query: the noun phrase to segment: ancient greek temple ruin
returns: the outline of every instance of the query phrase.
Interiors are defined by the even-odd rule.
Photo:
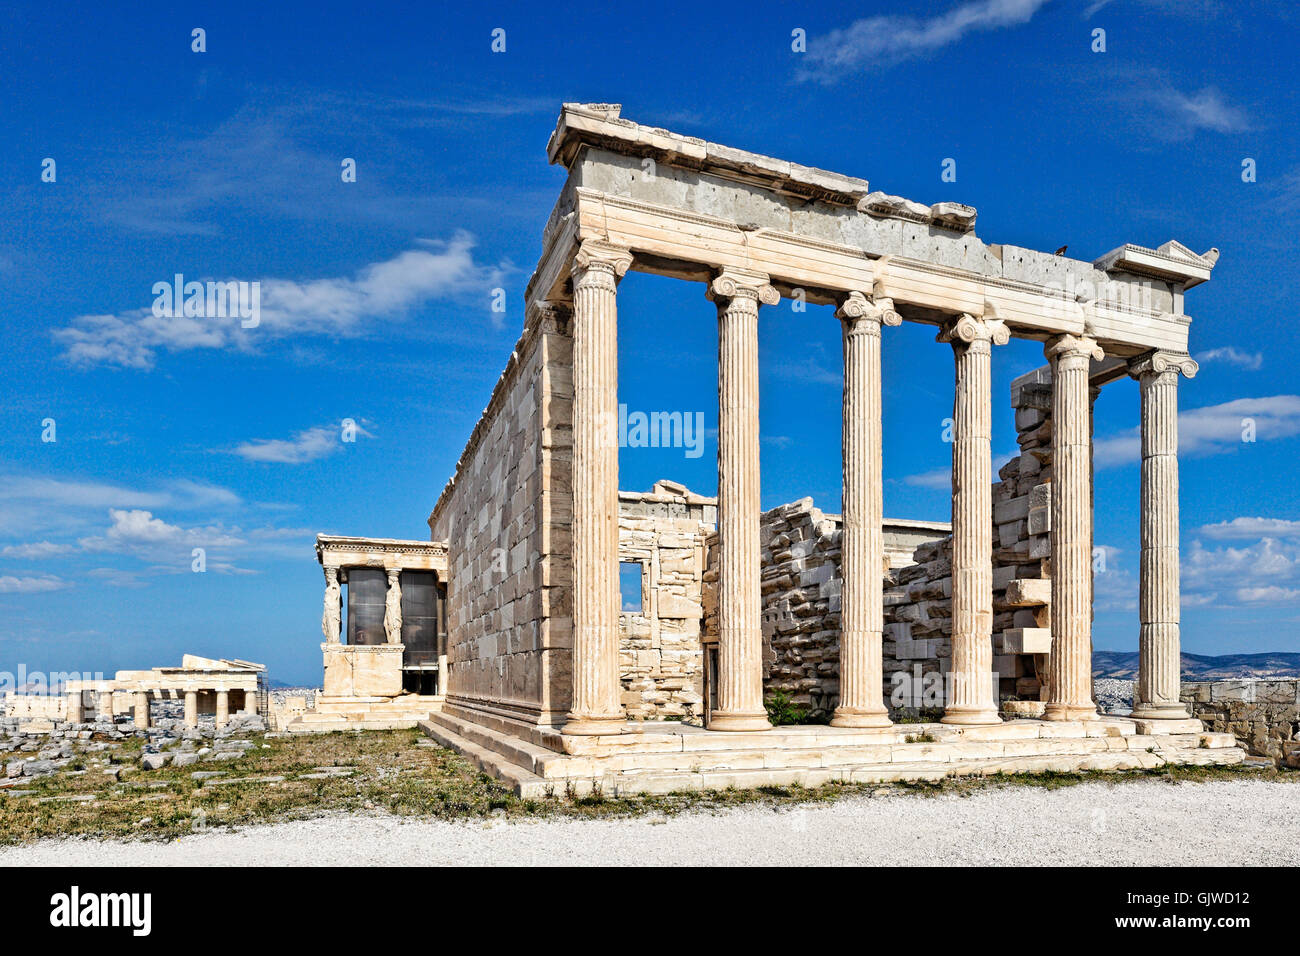
[[[947,201],[926,205],[870,188],[868,182],[634,123],[612,104],[564,104],[547,153],[568,175],[542,236],[542,256],[527,288],[525,329],[429,520],[430,542],[321,538],[317,547],[326,575],[324,706],[293,718],[291,731],[410,719],[522,792],[667,789],[840,780],[881,780],[1038,769],[1107,769],[1241,760],[1230,734],[1207,734],[1180,700],[1177,388],[1198,369],[1189,355],[1185,291],[1209,279],[1219,252],[1196,253],[1174,240],[1154,248],[1125,243],[1092,262],[981,240],[973,207]],[[648,492],[619,491],[617,315],[620,279],[633,270],[699,283],[701,320],[718,322],[718,496],[713,499],[666,480]],[[764,309],[793,296],[834,307],[843,333],[842,515],[825,515],[806,500],[762,512],[758,327]],[[1091,692],[1092,404],[1101,388],[1126,376],[1139,382],[1141,438],[1140,674],[1131,715],[1099,714]],[[952,524],[887,520],[882,509],[882,348],[903,321],[933,326],[953,358]],[[1012,336],[1042,342],[1045,364],[1012,386],[1021,456],[992,474],[990,362]],[[434,681],[412,684],[405,577],[415,570],[429,575],[418,637]],[[368,582],[354,613],[383,627],[356,627],[349,593],[347,643],[340,640],[340,575]],[[773,728],[767,701],[780,690],[816,720]],[[642,608],[620,607],[620,565],[642,568]],[[915,674],[939,674],[941,691],[928,703],[899,693]]]

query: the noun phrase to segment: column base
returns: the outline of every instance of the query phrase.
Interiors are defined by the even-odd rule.
[[[1186,706],[1181,704],[1159,703],[1136,703],[1130,715],[1133,719],[1164,720],[1185,720],[1189,718],[1190,714]]]
[[[883,728],[893,726],[886,710],[870,711],[841,707],[837,707],[829,723],[832,727],[857,728]]]
[[[1003,723],[997,709],[987,708],[955,707],[948,707],[939,722],[946,724],[972,726],[993,725]]]
[[[585,736],[621,734],[624,730],[623,725],[626,721],[622,715],[597,716],[568,714],[560,732],[565,735],[578,735]]]
[[[1045,706],[1042,719],[1054,721],[1085,721],[1098,720],[1099,716],[1094,705],[1083,705],[1049,702]]]
[[[731,732],[746,731],[762,731],[771,730],[772,726],[765,711],[751,713],[714,711],[706,726],[706,730]]]
[[[1139,717],[1134,719],[1134,723],[1137,733],[1147,735],[1201,733],[1205,732],[1205,727],[1199,719],[1194,717],[1154,719],[1144,719]]]

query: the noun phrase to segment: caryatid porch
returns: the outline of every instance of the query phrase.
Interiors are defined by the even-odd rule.
[[[881,670],[881,468],[880,353],[883,328],[905,320],[935,325],[954,351],[953,480],[953,658],[944,722],[972,726],[999,723],[992,659],[990,364],[993,347],[1015,336],[1042,340],[1053,371],[1052,646],[1045,719],[1093,720],[1097,715],[1091,696],[1091,395],[1102,369],[1125,367],[1141,381],[1143,454],[1141,671],[1134,717],[1173,720],[1187,715],[1178,703],[1176,379],[1196,370],[1188,355],[1183,291],[1209,277],[1217,252],[1200,256],[1173,242],[1154,250],[1126,244],[1091,264],[982,242],[974,237],[975,210],[949,201],[928,207],[869,190],[866,181],[802,167],[629,123],[610,105],[566,105],[550,145],[551,160],[570,167],[570,180],[546,230],[546,251],[528,290],[530,306],[573,312],[573,597],[572,704],[566,735],[621,733],[617,627],[617,287],[628,268],[704,282],[717,310],[719,352],[719,656],[712,730],[767,730],[762,691],[759,568],[758,324],[760,309],[797,290],[805,302],[834,304],[844,329],[844,521],[840,699],[832,724],[848,728],[888,727]]]

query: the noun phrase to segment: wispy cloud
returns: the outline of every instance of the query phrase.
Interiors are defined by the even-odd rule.
[[[956,43],[969,34],[1022,25],[1028,22],[1049,0],[973,0],[956,5],[944,13],[928,18],[894,15],[878,15],[857,20],[847,27],[809,40],[806,67],[800,71],[799,79],[835,83],[855,73],[873,69],[884,69],[906,59],[933,54]]]
[[[239,318],[210,318],[154,315],[152,305],[111,314],[77,316],[69,326],[54,331],[54,339],[64,347],[63,359],[77,366],[107,365],[140,369],[152,368],[160,351],[176,353],[196,349],[229,349],[251,351],[256,343],[296,335],[357,336],[373,329],[372,319],[398,320],[411,310],[440,297],[461,297],[481,291],[486,310],[489,289],[501,282],[507,266],[487,267],[474,262],[474,239],[462,231],[446,242],[421,240],[418,248],[404,251],[393,258],[365,266],[353,276],[304,280],[264,278],[260,280],[260,323],[244,329]]]
[[[1231,346],[1208,350],[1196,355],[1196,361],[1202,364],[1213,363],[1223,363],[1239,367],[1248,370],[1257,370],[1261,368],[1263,363],[1263,356],[1261,352],[1246,353]]]
[[[0,475],[0,501],[10,500],[38,507],[69,507],[103,509],[109,507],[132,507],[186,509],[240,505],[241,497],[226,488],[189,480],[173,480],[153,489],[137,489],[111,483],[16,475]]]
[[[228,527],[219,523],[188,527],[171,523],[143,509],[109,509],[110,526],[101,533],[81,538],[78,547],[86,553],[123,555],[150,564],[146,574],[177,573],[190,570],[194,548],[203,548],[207,570],[222,573],[253,573],[234,564],[237,555],[240,560],[256,556],[300,556],[308,551],[311,533],[302,528],[261,528],[246,532],[237,527]]]
[[[76,550],[73,546],[44,541],[7,546],[0,550],[0,557],[20,559],[42,559],[60,556],[70,553]]]
[[[1144,131],[1155,138],[1168,141],[1184,141],[1203,131],[1222,133],[1236,133],[1248,131],[1252,124],[1244,109],[1230,103],[1222,92],[1212,85],[1189,91],[1178,88],[1168,77],[1156,72],[1148,72],[1134,77],[1116,89],[1114,97],[1128,109],[1131,120],[1141,123]]]
[[[299,432],[289,439],[254,439],[236,446],[231,453],[250,461],[285,464],[301,464],[317,460],[340,450],[345,443],[344,435],[345,429],[340,423],[313,427]],[[361,424],[353,424],[349,430],[353,436],[374,437]]]
[[[1123,0],[1121,7],[1138,7],[1162,13],[1172,14],[1192,18],[1201,18],[1220,15],[1225,9],[1223,4],[1217,0]],[[1090,18],[1102,10],[1111,7],[1117,0],[1095,0],[1085,9],[1084,18]]]
[[[1179,452],[1186,456],[1203,456],[1223,453],[1240,446],[1246,433],[1253,427],[1254,440],[1261,441],[1285,438],[1300,434],[1300,395],[1279,395],[1269,397],[1240,399],[1217,405],[1183,411],[1179,416]],[[1094,466],[1099,469],[1130,464],[1140,460],[1140,431],[1135,428],[1114,436],[1099,439],[1094,442]]]
[[[951,465],[905,476],[901,480],[905,485],[940,490],[947,490],[951,488],[951,478],[952,474]],[[1012,459],[1012,455],[998,455],[993,457],[991,465],[995,481],[997,472]]]
[[[770,374],[776,377],[805,384],[822,385],[841,387],[843,383],[842,373],[837,370],[828,369],[814,356],[796,361],[786,361],[769,364],[765,370]]]
[[[1220,540],[1300,537],[1300,521],[1296,520],[1242,516],[1231,520],[1203,526],[1197,529],[1197,533],[1209,538]]]
[[[0,576],[0,593],[11,594],[34,593],[40,593],[61,590],[72,585],[68,582],[54,575],[42,575],[30,577]]]

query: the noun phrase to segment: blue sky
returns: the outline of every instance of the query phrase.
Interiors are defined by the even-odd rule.
[[[266,661],[275,679],[318,683],[321,577],[311,546],[316,531],[417,538],[521,328],[523,293],[564,170],[546,165],[544,146],[562,101],[618,101],[632,120],[869,179],[874,187],[927,203],[951,198],[978,207],[981,237],[1093,259],[1124,242],[1222,249],[1213,281],[1187,295],[1200,376],[1183,386],[1184,649],[1201,653],[1300,649],[1300,496],[1294,488],[1300,435],[1294,222],[1300,203],[1297,87],[1288,81],[1300,20],[1289,3],[1021,0],[899,3],[627,6],[597,13],[588,5],[460,5],[135,4],[129,11],[17,9],[0,39],[0,317],[6,326],[0,435],[0,670],[109,670],[177,662],[183,651]],[[839,327],[826,308],[794,314],[788,301],[763,313],[761,344],[764,506],[810,495],[827,511],[839,510]],[[716,326],[701,286],[632,273],[620,287],[620,397],[631,409],[699,411],[716,428]],[[952,353],[923,326],[885,331],[885,503],[888,516],[945,519],[950,509],[941,421],[951,413]],[[1121,650],[1137,647],[1137,387],[1128,381],[1107,387],[1098,403],[1097,540],[1109,557],[1098,583],[1096,646]],[[262,325],[245,331],[233,320],[151,320],[152,286],[173,276],[262,282]],[[623,449],[622,487],[645,488],[662,476],[715,491],[713,441],[693,460],[680,449]],[[1008,382],[1043,362],[1040,345],[1014,341],[994,355],[995,453],[1014,452]],[[940,163],[957,159],[957,182],[940,181]],[[206,548],[207,572],[191,571],[193,547]],[[342,159],[356,159],[356,183],[341,181]],[[206,30],[206,52],[191,51],[192,28]],[[339,441],[344,418],[358,423],[355,442]],[[1256,442],[1240,441],[1244,417],[1256,420]],[[495,287],[507,291],[506,313],[490,310]],[[792,30],[806,30],[807,53],[791,50]],[[491,52],[492,29],[505,29],[506,52]],[[1106,30],[1106,52],[1092,52],[1094,29]],[[1244,159],[1255,160],[1257,181],[1242,182]],[[55,160],[55,182],[42,182],[44,159]]]

